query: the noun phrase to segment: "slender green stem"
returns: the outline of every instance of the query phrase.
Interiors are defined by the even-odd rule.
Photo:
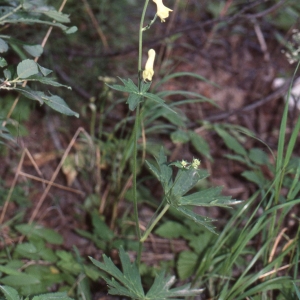
[[[141,237],[141,233],[139,225],[138,209],[137,200],[137,142],[138,138],[139,130],[138,131],[139,123],[140,105],[138,105],[136,111],[136,117],[134,127],[134,140],[133,159],[133,192],[134,210],[134,214],[138,239],[142,238]]]
[[[146,231],[144,233],[141,239],[140,240],[141,243],[143,243],[147,238],[155,226],[167,211],[169,209],[170,205],[168,203],[163,209],[161,212],[156,218]]]
[[[134,211],[134,215],[138,240],[142,239],[141,238],[141,231],[139,225],[138,207],[137,198],[137,147],[139,131],[140,121],[140,104],[138,104],[136,111],[136,115],[134,127],[134,139],[133,160],[133,189],[133,193]],[[139,267],[140,263],[142,249],[142,245],[140,242],[139,247],[139,249],[137,255],[137,264]]]
[[[150,0],[145,0],[145,2],[141,18],[139,30],[139,43],[138,60],[138,86],[140,87],[141,76],[142,66],[142,48],[143,30],[144,32],[143,28],[144,20],[147,8],[149,1]]]
[[[5,15],[4,15],[0,18],[0,22],[1,22],[3,21],[11,15],[12,15],[16,12],[22,8],[22,5],[17,6],[15,9],[14,9]]]
[[[138,104],[136,111],[136,117],[134,127],[134,133],[133,166],[133,192],[134,210],[134,214],[135,220],[138,239],[139,241],[141,240],[141,233],[139,225],[138,207],[137,200],[137,145],[139,132],[140,120],[140,104]],[[145,2],[141,17],[139,31],[139,37],[138,60],[138,88],[140,89],[141,82],[142,62],[142,48],[143,30],[143,26],[146,12],[149,0],[145,0]],[[139,249],[137,255],[137,265],[139,266],[140,264],[142,248],[142,243],[140,241],[139,246]]]

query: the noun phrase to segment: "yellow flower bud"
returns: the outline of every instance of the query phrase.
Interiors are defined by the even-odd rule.
[[[161,22],[165,22],[165,19],[169,16],[169,12],[172,11],[172,10],[166,7],[162,2],[162,0],[152,0],[156,3],[157,7],[157,15],[161,20]]]
[[[155,50],[151,49],[148,52],[148,59],[145,66],[145,70],[144,70],[142,75],[144,80],[152,81],[152,78],[154,74],[154,64],[155,54],[156,56]]]

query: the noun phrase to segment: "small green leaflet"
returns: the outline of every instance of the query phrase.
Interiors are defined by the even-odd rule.
[[[26,59],[19,63],[17,67],[17,73],[18,77],[22,79],[27,78],[31,76],[39,73],[38,65],[37,64],[34,60],[28,59]]]
[[[79,116],[79,114],[70,109],[64,100],[60,97],[56,95],[46,96],[42,97],[43,101],[49,106],[53,109],[63,114],[70,116],[74,116],[78,118]]]

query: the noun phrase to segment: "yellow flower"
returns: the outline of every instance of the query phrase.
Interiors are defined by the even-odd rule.
[[[156,3],[157,7],[157,15],[161,20],[161,22],[165,22],[165,19],[169,16],[169,12],[172,11],[172,10],[166,7],[162,2],[162,0],[152,0]]]
[[[152,81],[152,78],[154,74],[154,64],[155,54],[156,56],[155,50],[151,49],[148,52],[148,59],[145,66],[145,70],[144,70],[142,75],[144,80]]]

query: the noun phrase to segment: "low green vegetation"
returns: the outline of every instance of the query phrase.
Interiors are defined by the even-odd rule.
[[[296,63],[289,92],[298,73],[300,41],[298,31],[294,31],[293,42],[287,42],[280,32],[293,26],[300,13],[299,1],[281,2],[259,1],[244,6],[238,1],[212,1],[208,4],[175,1],[166,5],[159,0],[109,2],[102,0],[63,1],[58,9],[43,0],[1,1],[0,12],[0,24],[4,33],[0,37],[1,96],[0,111],[0,154],[9,175],[9,185],[3,177],[0,184],[0,299],[15,300],[77,299],[92,300],[108,293],[117,299],[233,299],[300,299],[299,254],[299,222],[300,160],[297,141],[300,128],[300,117],[296,121],[288,135],[289,103],[285,103],[275,147],[270,146],[249,129],[236,124],[189,119],[185,109],[186,105],[195,104],[218,108],[215,101],[200,93],[176,88],[176,82],[189,82],[204,83],[217,89],[221,87],[198,74],[164,67],[172,60],[162,61],[162,54],[147,45],[150,37],[154,40],[159,30],[164,42],[166,57],[180,31],[169,37],[168,25],[175,10],[182,9],[191,14],[190,7],[205,9],[205,13],[215,20],[210,32],[212,39],[217,32],[244,13],[251,19],[266,16],[265,20],[274,28],[274,37],[287,47],[286,57]],[[107,55],[119,46],[118,37],[124,42],[124,49],[134,43],[138,43],[138,55],[120,67],[116,62],[114,71],[108,71],[108,65],[102,63],[97,67],[86,57],[85,68],[75,74],[65,72],[67,61],[61,54],[89,48],[93,37],[85,32],[91,23],[102,44],[102,54]],[[210,143],[199,131],[214,134],[221,148],[226,149],[225,159],[242,167],[241,178],[253,189],[248,199],[234,199],[229,195],[224,195],[222,186],[213,185],[200,159],[207,160],[212,169],[218,169]],[[18,138],[29,134],[33,128],[24,124],[35,118],[37,128],[42,121],[34,117],[39,113],[44,114],[52,135],[55,151],[43,151],[40,159],[18,143]],[[61,219],[72,224],[72,234],[86,242],[82,245],[67,246],[68,236],[61,225],[52,220],[44,221],[41,212],[43,206],[56,210]],[[53,192],[50,207],[45,200],[52,186],[82,197],[75,205],[77,211],[68,215],[62,211],[59,201],[67,201]],[[153,259],[150,264],[145,258],[151,255],[156,239],[165,239],[173,259]],[[70,137],[71,142],[64,148],[57,132],[53,133],[51,113],[59,114],[64,126],[58,134]],[[39,166],[49,162],[61,159],[50,180],[44,179]],[[29,189],[36,189],[35,180],[43,182],[43,190],[38,192],[40,200],[34,201]],[[174,160],[171,149],[191,149],[182,159]],[[27,157],[39,177],[22,172]],[[122,9],[136,9],[133,22],[128,22]],[[65,175],[67,184],[60,184],[55,181],[60,171]],[[90,87],[88,92],[75,84],[73,77]],[[82,23],[80,15],[84,10],[90,23]],[[83,97],[71,102],[73,92],[70,87]],[[104,33],[110,31],[117,37],[111,41],[107,39]],[[41,42],[36,42],[40,37],[40,27],[46,30]],[[246,147],[246,141],[255,141],[255,147]],[[53,74],[57,72],[66,84],[61,83]],[[83,250],[87,245],[92,248],[88,256]],[[72,51],[65,46],[65,39],[73,46]],[[175,242],[179,242],[183,249],[177,251]],[[28,181],[17,182],[22,174]],[[51,34],[64,39],[51,40]],[[115,14],[115,23],[107,16]],[[43,65],[53,65],[56,72]],[[114,122],[115,113],[122,115]],[[198,131],[191,126],[192,122],[197,125]],[[218,211],[218,219],[211,211]],[[72,22],[76,19],[79,30]],[[11,156],[15,162],[14,167],[10,161]],[[124,37],[132,32],[126,42]]]

